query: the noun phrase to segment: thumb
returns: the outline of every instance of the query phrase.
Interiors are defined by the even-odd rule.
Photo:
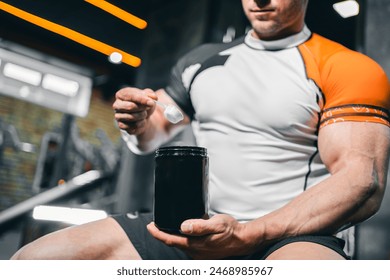
[[[158,98],[156,92],[149,88],[147,88],[143,90],[143,93],[147,95],[150,98],[154,100],[157,100]]]
[[[211,221],[213,220],[197,219],[190,219],[192,220],[187,220],[182,223],[180,229],[181,233],[188,235],[195,236],[199,236],[219,233],[223,231],[222,227],[221,229],[221,224],[216,224]]]

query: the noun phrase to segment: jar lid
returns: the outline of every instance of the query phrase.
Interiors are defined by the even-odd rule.
[[[156,150],[155,157],[166,156],[203,156],[203,157],[207,156],[207,149],[203,147],[193,146],[168,146],[164,147],[160,147],[160,148]]]

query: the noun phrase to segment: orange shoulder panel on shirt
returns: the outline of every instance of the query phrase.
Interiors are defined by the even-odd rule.
[[[377,63],[367,56],[355,51],[349,49],[337,43],[316,34],[312,34],[314,35],[306,42],[298,47],[305,63],[308,78],[313,80],[321,90],[324,96],[324,105],[321,116],[321,126],[336,122],[345,121],[363,121],[381,123],[390,126],[389,118],[390,98],[390,89],[389,80],[382,68]]]

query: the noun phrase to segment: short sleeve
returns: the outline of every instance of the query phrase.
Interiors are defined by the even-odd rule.
[[[300,51],[305,62],[306,70],[308,78],[313,80],[319,88],[323,95],[324,101],[320,116],[320,128],[333,123],[346,121],[371,122],[379,123],[390,126],[389,116],[390,100],[390,91],[389,80],[386,74],[379,64],[366,55],[360,53],[349,49],[337,43],[315,34],[312,38],[299,47]]]
[[[389,81],[383,69],[374,61],[368,57],[357,52],[346,50],[332,55],[327,62],[322,72],[323,90],[325,97],[325,105],[321,115],[320,127],[322,127],[332,123],[346,121],[357,121],[381,123],[390,126],[389,117],[389,112],[390,92]]]

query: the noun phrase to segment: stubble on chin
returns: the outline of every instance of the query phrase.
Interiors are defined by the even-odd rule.
[[[266,39],[273,36],[279,31],[277,23],[273,22],[260,21],[253,24],[252,25],[253,30],[252,32],[252,36],[254,36],[256,38],[264,40],[268,40]]]

